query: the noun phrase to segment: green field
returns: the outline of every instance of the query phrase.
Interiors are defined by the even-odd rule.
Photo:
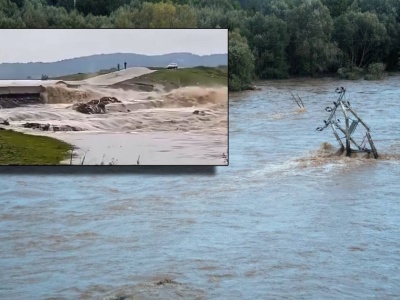
[[[72,146],[59,140],[43,136],[30,135],[10,130],[0,130],[0,165],[58,165],[60,162],[68,157],[69,150],[71,150]]]
[[[227,73],[227,69],[222,67],[217,68],[205,67],[197,67],[193,68],[173,69],[170,70],[164,69],[148,74],[135,78],[128,82],[157,84],[161,84],[168,87],[173,87],[196,86],[196,85],[203,86],[227,86],[228,80]]]

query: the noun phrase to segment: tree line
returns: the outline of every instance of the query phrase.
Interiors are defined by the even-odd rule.
[[[0,28],[229,28],[229,90],[241,90],[249,87],[253,79],[283,79],[295,75],[308,75],[312,76],[324,73],[338,73],[344,76],[367,69],[378,70],[377,63],[381,63],[389,71],[400,70],[400,0],[229,0],[144,0],[0,0]]]

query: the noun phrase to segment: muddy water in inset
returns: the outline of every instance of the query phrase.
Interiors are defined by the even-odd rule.
[[[80,176],[49,174],[34,175],[2,174],[0,184],[0,299],[113,299],[134,296],[139,299],[304,299],[398,299],[400,294],[400,181],[400,117],[400,77],[396,76],[380,82],[323,80],[296,80],[264,82],[262,91],[232,95],[230,106],[230,167],[217,167],[216,175],[172,174],[168,175],[84,174]],[[381,159],[347,158],[336,154],[337,144],[331,131],[316,132],[326,116],[324,108],[337,99],[333,89],[339,86],[347,87],[347,98],[369,126]],[[307,111],[299,112],[288,90],[303,98]]]
[[[11,124],[10,128],[32,134],[46,135],[63,140],[75,146],[73,164],[80,164],[84,160],[85,165],[107,164],[111,162],[121,165],[135,165],[140,154],[141,164],[152,165],[227,165],[222,155],[227,153],[228,143],[228,92],[227,87],[185,87],[166,92],[161,91],[147,92],[88,86],[82,86],[78,88],[69,88],[62,85],[46,86],[46,93],[47,104],[36,105],[9,109],[0,109],[0,121],[7,118]],[[113,103],[106,106],[107,113],[90,115],[80,113],[71,108],[74,103],[96,99],[104,96],[110,96],[117,97],[123,103]],[[22,125],[27,122],[54,125],[58,126],[67,125],[79,128],[82,132],[41,131],[30,129],[25,129]],[[164,140],[161,144],[156,141],[160,139]],[[70,159],[62,163],[71,163]],[[201,113],[195,114],[196,109]]]

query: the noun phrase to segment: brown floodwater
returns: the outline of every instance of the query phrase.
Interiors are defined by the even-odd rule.
[[[55,174],[1,174],[0,186],[0,299],[305,299],[398,299],[400,294],[400,130],[400,76],[391,76],[383,81],[339,81],[335,79],[304,79],[259,82],[263,90],[230,95],[230,167],[217,167],[215,175],[176,174],[171,167],[171,174],[103,174],[94,172],[78,176]],[[380,156],[378,160],[359,157],[348,158],[337,153],[338,145],[331,131],[315,131],[328,116],[324,109],[337,99],[334,89],[343,85],[347,90],[346,97],[371,128],[371,133]],[[302,97],[306,110],[298,110],[289,91]]]

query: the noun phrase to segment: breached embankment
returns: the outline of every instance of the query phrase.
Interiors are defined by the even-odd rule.
[[[45,104],[75,103],[89,100],[95,98],[97,95],[92,91],[83,89],[79,86],[75,88],[69,87],[63,84],[57,84],[44,87],[41,95]]]
[[[82,86],[76,88],[72,88],[60,85],[61,86],[47,86],[43,92],[44,102],[48,104],[68,104],[79,103],[105,97],[112,97],[125,102],[134,102],[140,100],[147,105],[141,108],[176,107],[213,106],[227,106],[228,102],[228,89],[225,87],[217,87],[213,88],[196,86],[192,87],[184,87],[173,90],[167,93],[163,91],[143,92],[137,91],[102,87]]]
[[[227,115],[228,93],[227,88],[216,88],[186,87],[174,90],[168,93],[158,92],[141,92],[89,87],[70,88],[63,85],[46,87],[44,93],[44,99],[52,104],[29,107],[21,107],[16,110],[1,110],[0,119],[8,120],[12,124],[34,129],[56,131],[82,131],[80,130],[113,132],[128,131],[182,131],[227,129]]]
[[[214,88],[200,87],[192,87],[188,86],[190,87],[185,87],[176,89],[164,95],[163,94],[164,105],[170,107],[182,107],[205,106],[217,106],[226,107],[228,103],[228,89],[225,87]]]

